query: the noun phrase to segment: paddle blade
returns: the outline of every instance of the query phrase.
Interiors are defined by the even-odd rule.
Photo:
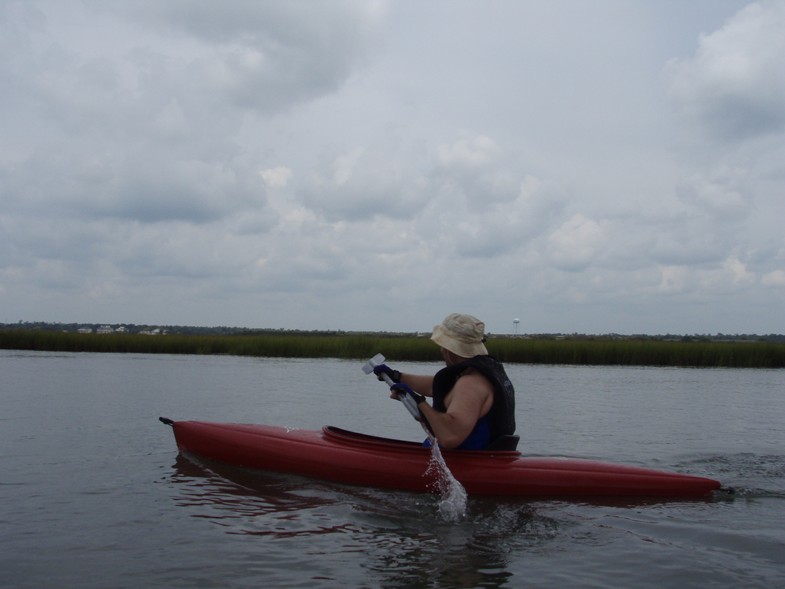
[[[363,365],[362,369],[365,374],[370,374],[376,366],[383,364],[385,360],[385,358],[381,353],[377,354]]]

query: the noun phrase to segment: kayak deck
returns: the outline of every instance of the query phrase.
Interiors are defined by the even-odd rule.
[[[177,445],[181,452],[236,466],[295,474],[343,483],[420,492],[435,492],[438,488],[437,469],[429,468],[432,452],[418,443],[361,434],[327,426],[320,431],[282,428],[278,426],[162,420],[172,426]],[[592,460],[555,457],[527,457],[516,451],[485,451],[441,450],[448,468],[470,495],[493,495],[531,498],[664,497],[685,498],[706,496],[721,486],[719,482],[709,478]]]

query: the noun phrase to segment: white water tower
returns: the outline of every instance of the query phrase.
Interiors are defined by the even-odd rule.
[[[517,335],[518,329],[518,324],[520,323],[520,319],[518,318],[514,318],[513,320],[514,334]]]

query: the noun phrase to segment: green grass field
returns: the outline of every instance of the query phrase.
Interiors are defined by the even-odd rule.
[[[30,330],[0,330],[0,349],[80,352],[229,355],[267,357],[366,359],[380,352],[390,359],[400,361],[437,361],[441,360],[438,348],[425,336],[378,334],[273,333],[233,335],[167,335],[153,336],[133,334],[84,334]],[[503,362],[539,364],[670,366],[687,367],[785,368],[785,344],[773,342],[668,341],[655,339],[575,338],[554,339],[540,338],[493,337],[487,343],[488,351]]]

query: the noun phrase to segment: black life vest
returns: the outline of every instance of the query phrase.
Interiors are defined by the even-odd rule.
[[[441,412],[446,412],[445,398],[453,388],[457,380],[469,367],[476,370],[489,380],[492,385],[494,398],[493,403],[489,411],[485,416],[490,430],[490,442],[504,435],[513,435],[516,430],[514,389],[501,363],[490,355],[480,355],[457,364],[445,367],[435,374],[432,385],[433,408]]]

